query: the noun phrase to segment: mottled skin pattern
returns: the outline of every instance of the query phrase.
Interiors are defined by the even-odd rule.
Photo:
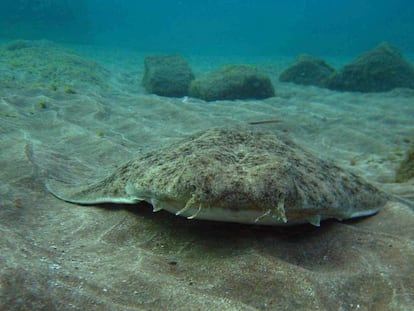
[[[244,128],[220,128],[201,131],[167,147],[147,153],[122,165],[110,176],[94,184],[83,187],[71,188],[66,185],[51,182],[48,187],[53,194],[66,201],[83,204],[90,204],[108,202],[120,202],[133,203],[139,201],[146,201],[154,205],[154,210],[164,209],[186,217],[271,225],[304,223],[309,222],[319,226],[319,220],[329,218],[343,219],[374,214],[387,202],[387,195],[357,176],[327,161],[320,159],[287,139],[270,132],[257,131]]]

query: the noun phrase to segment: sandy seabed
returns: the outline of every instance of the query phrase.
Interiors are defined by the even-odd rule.
[[[277,96],[264,100],[206,102],[190,98],[168,98],[146,94],[140,83],[143,72],[143,53],[75,47],[65,48],[46,42],[38,44],[1,50],[0,61],[0,310],[411,310],[414,305],[414,213],[407,205],[390,201],[376,216],[343,222],[325,221],[319,229],[308,225],[285,228],[252,226],[184,219],[164,212],[153,213],[149,204],[125,205],[79,206],[60,201],[47,192],[41,178],[48,174],[64,178],[86,180],[109,173],[118,165],[138,154],[159,148],[201,129],[223,126],[246,125],[250,122],[275,119],[279,122],[253,126],[286,135],[324,158],[331,159],[389,192],[408,198],[414,197],[414,183],[394,184],[395,171],[414,138],[414,90],[398,89],[385,93],[369,94],[338,92],[317,88],[278,83],[278,73],[289,64],[285,60],[188,58],[197,74],[224,64],[243,61],[258,64],[273,80]],[[37,169],[30,160],[30,149],[42,163]],[[34,49],[26,57],[24,49]]]

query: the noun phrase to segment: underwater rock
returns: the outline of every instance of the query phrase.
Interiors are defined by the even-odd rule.
[[[414,68],[409,62],[405,60],[402,54],[394,47],[387,43],[382,43],[378,47],[364,53],[358,57],[352,62],[344,67],[339,73],[332,77],[328,84],[328,88],[343,91],[376,92],[383,92],[391,90],[398,87],[414,88]]]
[[[72,89],[93,88],[108,89],[109,71],[95,61],[83,57],[50,41],[44,40],[18,40],[12,41],[5,45],[0,49],[0,58],[2,61],[2,68],[7,72],[13,73],[11,77],[7,76],[0,76],[0,84],[4,86],[23,88],[24,87],[48,87],[54,90],[72,88]]]
[[[279,81],[284,82],[292,82],[297,84],[308,85],[313,85],[317,86],[324,87],[329,79],[336,71],[336,70],[321,59],[307,54],[304,54],[299,56],[295,62],[289,67],[281,73],[279,77]]]
[[[256,67],[248,65],[228,65],[214,71],[206,73],[192,82],[189,91],[190,96],[202,99],[207,101],[222,100],[245,99],[262,99],[274,96],[275,94],[273,86],[269,77],[259,72],[259,71]]]
[[[414,143],[409,150],[407,152],[405,158],[401,163],[399,167],[396,172],[396,182],[405,182],[414,177]]]
[[[145,70],[142,82],[147,91],[154,94],[170,97],[182,97],[188,95],[188,91],[191,81],[195,78],[190,67],[186,60],[182,57],[178,55],[161,55],[159,56],[147,56],[144,61],[145,66]]]

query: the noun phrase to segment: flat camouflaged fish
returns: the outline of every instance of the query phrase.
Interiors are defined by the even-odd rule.
[[[164,210],[189,218],[267,225],[285,225],[307,223],[319,226],[321,220],[331,218],[340,220],[374,214],[387,202],[388,198],[386,194],[356,175],[317,157],[294,143],[271,132],[258,131],[242,128],[231,129],[221,128],[201,131],[167,147],[141,155],[137,158],[122,165],[109,176],[93,184],[79,187],[72,187],[58,181],[48,180],[47,187],[50,192],[60,199],[77,204],[93,204],[109,202],[118,203],[133,203],[145,201],[153,205],[154,211]]]

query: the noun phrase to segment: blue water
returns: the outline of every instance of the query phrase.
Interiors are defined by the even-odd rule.
[[[320,55],[347,56],[356,54],[371,48],[383,41],[389,41],[406,53],[414,53],[414,1],[406,0],[292,0],[288,1],[268,0],[182,0],[178,1],[158,0],[146,1],[130,0],[0,0],[0,37],[5,38],[35,39],[44,38],[62,42],[96,44],[104,46],[133,47],[144,51],[159,52],[177,52],[189,54],[220,55],[294,55],[305,52]]]

